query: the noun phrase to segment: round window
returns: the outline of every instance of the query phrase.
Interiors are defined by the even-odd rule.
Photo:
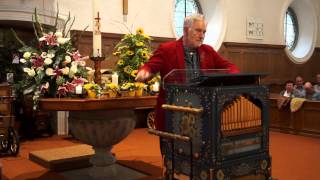
[[[317,31],[318,25],[316,13],[313,3],[309,0],[293,0],[289,5],[284,11],[284,37],[286,45],[287,45],[286,52],[289,58],[294,62],[298,64],[302,64],[309,60],[313,53],[316,45],[317,35]]]
[[[189,15],[192,14],[198,13],[202,13],[201,10],[201,8],[199,2],[196,0],[176,0],[175,5],[174,19],[175,23],[175,27],[176,35],[177,37],[181,37],[183,34],[183,26],[184,18]]]

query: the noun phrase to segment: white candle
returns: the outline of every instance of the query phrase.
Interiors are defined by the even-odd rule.
[[[112,83],[118,85],[118,74],[116,73],[115,72],[112,76]]]
[[[101,16],[100,12],[101,6],[101,0],[93,0],[93,56],[96,57],[100,57],[102,54],[102,48],[101,31]]]
[[[79,94],[78,95],[82,94],[82,86],[81,85],[77,85],[75,89],[75,94]]]
[[[155,82],[153,86],[153,90],[154,92],[158,92],[159,90],[159,82]]]

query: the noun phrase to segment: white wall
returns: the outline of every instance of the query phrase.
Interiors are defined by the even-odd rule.
[[[128,29],[133,32],[138,27],[142,27],[145,31],[145,33],[152,36],[167,37],[173,37],[172,27],[172,23],[171,21],[173,16],[174,0],[129,0],[129,10],[127,18],[127,22],[123,22],[122,7],[122,0],[101,0],[102,4],[101,11],[101,16],[102,20],[101,23],[102,27],[101,28],[102,32],[117,33],[128,33]],[[74,25],[73,29],[82,30],[86,25],[90,26],[88,30],[92,30],[92,0],[59,0],[60,8],[62,12],[66,13],[70,10],[71,13],[76,17],[76,21]],[[77,7],[74,7],[76,3]]]
[[[283,10],[284,6],[287,2],[287,0],[267,0],[269,1],[261,0],[227,0],[228,21],[227,32],[226,36],[225,41],[230,42],[254,43],[271,44],[284,44],[283,39],[282,25],[283,23]],[[263,23],[264,27],[264,36],[262,40],[255,40],[246,38],[246,27],[247,17],[251,17],[256,19],[260,19]]]
[[[225,26],[225,33],[220,33],[224,36],[222,41],[227,42],[253,43],[270,44],[284,44],[283,35],[283,16],[284,10],[292,0],[213,0],[216,1],[224,1],[223,9],[223,19],[227,22]],[[127,33],[125,25],[134,31],[138,27],[143,27],[146,33],[152,36],[167,37],[174,37],[173,26],[173,20],[174,0],[129,0],[129,13],[127,23],[123,23],[122,8],[122,0],[102,0],[102,10],[101,14],[102,20],[102,26],[101,30],[104,32],[117,33]],[[92,31],[92,0],[0,0],[0,20],[10,19],[30,21],[34,6],[38,8],[40,14],[45,15],[47,23],[52,23],[57,10],[56,3],[59,3],[60,18],[65,19],[69,11],[76,19],[73,29],[80,30],[89,25],[88,30]],[[260,18],[264,24],[264,38],[260,40],[247,39],[246,34],[246,25],[247,17]],[[312,0],[317,10],[318,16],[320,16],[320,4],[319,0]],[[320,47],[320,18],[318,18],[318,27],[317,46]],[[204,5],[217,4],[215,3],[208,3],[209,0],[200,0]],[[216,8],[214,7],[204,7],[205,11]]]

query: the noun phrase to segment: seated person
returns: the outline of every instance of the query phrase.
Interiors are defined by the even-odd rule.
[[[285,86],[285,90],[282,90],[280,93],[281,96],[288,97],[294,97],[294,91],[295,91],[293,87],[294,87],[294,82],[290,80],[288,81],[286,81]]]
[[[295,80],[296,80],[294,88],[295,89],[294,93],[294,97],[305,98],[306,94],[306,92],[304,88],[304,81],[302,77],[301,76],[297,76]]]
[[[320,93],[320,73],[316,75],[316,84],[314,86],[314,90],[316,93]]]
[[[320,93],[317,93],[315,92],[313,87],[311,83],[310,82],[306,82],[304,85],[304,86],[306,93],[306,94],[305,98],[308,100],[320,100]]]

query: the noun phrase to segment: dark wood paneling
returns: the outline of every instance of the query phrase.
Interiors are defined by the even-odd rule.
[[[311,58],[306,63],[300,64],[296,64],[289,59],[285,51],[285,45],[279,45],[257,44],[241,43],[225,42],[219,50],[220,54],[228,59],[239,67],[242,72],[265,72],[269,74],[262,82],[269,85],[282,85],[285,81],[294,79],[298,75],[302,75],[306,81],[315,81],[315,75],[320,72],[319,66],[320,56],[320,48],[316,48]],[[114,69],[117,58],[111,55],[114,46],[120,41],[124,34],[102,33],[102,40],[103,44],[102,51],[106,56],[106,60],[102,62],[102,67]],[[92,51],[92,32],[86,30],[81,36],[81,31],[73,30],[71,33],[73,37],[73,43],[77,49],[81,52],[82,55],[90,55]],[[153,37],[152,46],[155,49],[160,43],[168,41],[175,40],[174,38]],[[93,67],[93,63],[89,60],[88,65]]]
[[[320,115],[320,102],[314,101],[305,101],[302,107],[296,112],[292,113],[288,109],[284,110],[279,110],[277,106],[277,98],[270,98],[270,107],[269,111],[270,127],[274,129],[280,130],[286,132],[297,134],[317,136],[320,137],[320,123],[319,119]]]
[[[225,42],[222,46],[219,51],[222,55],[238,66],[242,72],[265,72],[270,75],[261,81],[266,84],[273,84],[282,85],[285,81],[290,80],[294,80],[295,76],[302,75],[306,81],[315,81],[315,75],[320,72],[319,66],[320,58],[320,48],[316,48],[312,56],[306,63],[300,64],[296,64],[290,60],[285,51],[285,45],[277,45],[255,44],[241,43]]]
[[[102,51],[105,56],[106,56],[106,60],[102,62],[102,68],[106,68],[113,69],[115,68],[115,62],[117,61],[117,57],[113,56],[112,57],[112,52],[116,44],[121,40],[124,35],[125,34],[104,33],[102,33]],[[92,53],[92,32],[90,31],[84,31],[84,32],[76,30],[74,30],[70,32],[73,40],[73,44],[79,51],[83,56],[90,56]],[[152,43],[151,45],[153,49],[157,48],[159,44],[167,41],[176,40],[173,38],[155,37],[151,37],[153,38]],[[87,61],[88,65],[89,66],[93,67],[93,62],[89,61],[88,62]]]

